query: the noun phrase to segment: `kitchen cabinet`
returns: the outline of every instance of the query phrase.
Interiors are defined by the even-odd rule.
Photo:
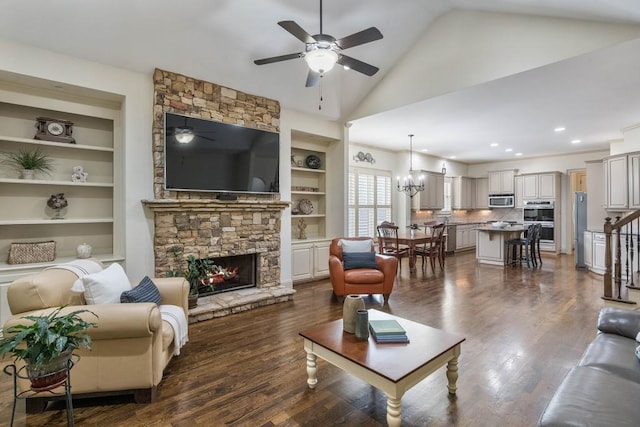
[[[467,177],[453,177],[452,182],[452,209],[474,209],[475,207],[476,186],[475,179]]]
[[[533,174],[520,175],[522,178],[522,200],[531,200],[550,199],[554,200],[559,197],[560,192],[559,188],[560,182],[560,173],[556,172],[551,172],[547,173]]]
[[[583,243],[584,247],[584,262],[588,269],[591,269],[593,265],[593,233],[590,231],[584,231],[584,239]]]
[[[640,153],[628,153],[630,154],[619,155],[608,157],[603,160],[604,205],[605,209],[612,210],[625,210],[640,209]]]
[[[489,194],[514,194],[515,190],[514,185],[515,170],[503,170],[501,171],[492,171],[488,173],[489,179]]]
[[[585,263],[590,271],[601,275],[605,275],[605,260],[606,238],[604,232],[587,231],[584,234]],[[627,267],[633,270],[631,266],[626,265],[628,259],[630,260],[627,250],[627,239],[630,239],[629,244],[635,247],[637,243],[635,234],[631,240],[627,234],[621,234],[620,239],[621,252],[620,255],[621,274],[622,280],[626,282],[627,278]],[[617,235],[612,233],[611,240],[611,244],[612,258],[611,262],[612,274],[615,274],[615,260],[617,244]],[[636,253],[633,258],[637,257]],[[634,264],[638,261],[635,259]]]
[[[418,206],[420,210],[440,210],[444,208],[444,175],[440,173],[436,173],[427,171],[422,171],[420,172],[424,179],[425,189],[417,194],[414,199],[418,198]]]
[[[605,234],[603,233],[594,232],[592,235],[592,266],[591,270],[599,274],[605,274]]]
[[[17,171],[7,167],[0,169],[0,203],[4,208],[0,213],[0,253],[7,254],[12,242],[55,241],[55,257],[54,261],[25,264],[7,264],[6,259],[0,260],[0,283],[11,281],[51,265],[66,262],[76,258],[76,246],[85,242],[93,247],[93,256],[106,263],[124,260],[124,217],[123,213],[124,193],[121,179],[123,166],[120,149],[122,145],[120,104],[114,103],[98,107],[94,98],[43,91],[34,93],[33,88],[16,85],[8,89],[0,89],[0,124],[0,152],[12,153],[39,150],[52,160],[53,168],[49,175],[36,175],[34,179],[19,179]],[[50,117],[72,122],[75,143],[35,140],[36,117]],[[54,213],[46,206],[50,195],[63,193],[69,205],[62,211],[63,219],[54,219]],[[75,166],[81,166],[88,175],[88,179],[71,179]]]
[[[309,241],[305,242],[299,241],[292,244],[292,281],[296,283],[324,278],[329,276],[328,264],[330,240],[320,240],[318,241]]]
[[[516,176],[514,186],[515,184],[515,208],[523,208],[524,206],[524,177],[522,176]]]
[[[629,196],[629,209],[640,209],[640,153],[636,153],[628,155],[628,168]]]
[[[476,190],[475,203],[475,208],[480,209],[488,209],[489,184],[488,178],[476,178],[475,181]]]
[[[456,251],[475,248],[476,244],[476,235],[477,233],[475,224],[456,224]]]

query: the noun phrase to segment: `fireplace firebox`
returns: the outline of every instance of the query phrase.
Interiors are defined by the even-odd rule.
[[[257,267],[256,269],[257,254],[247,254],[245,255],[239,255],[211,258],[209,258],[215,265],[221,267],[220,272],[212,274],[207,278],[203,279],[204,284],[199,287],[199,296],[205,296],[246,288],[256,287],[257,281],[256,275]]]

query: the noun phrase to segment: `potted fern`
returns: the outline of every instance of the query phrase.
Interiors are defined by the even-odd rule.
[[[81,313],[87,312],[97,317],[94,313],[88,310],[78,310],[62,314],[63,306],[48,314],[27,316],[22,317],[28,322],[12,326],[5,330],[4,336],[0,341],[0,355],[5,356],[9,354],[13,356],[14,361],[23,360],[26,365],[27,375],[31,381],[31,388],[35,391],[43,391],[50,390],[63,384],[67,377],[67,367],[73,351],[81,347],[90,348],[91,338],[86,331],[91,327],[97,327],[95,323],[89,322],[80,317]]]
[[[41,151],[39,147],[34,150],[20,150],[16,152],[10,152],[4,153],[4,159],[3,163],[20,171],[20,177],[23,179],[33,179],[35,172],[49,173],[53,167],[53,161],[49,155]]]

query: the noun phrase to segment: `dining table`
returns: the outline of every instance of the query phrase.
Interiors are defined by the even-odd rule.
[[[426,233],[422,231],[409,229],[410,230],[398,230],[398,243],[401,245],[406,245],[409,249],[409,268],[411,272],[416,271],[416,261],[417,257],[415,251],[415,247],[424,244],[429,244],[434,237],[433,237],[431,233]],[[444,265],[445,256],[446,240],[447,236],[445,232],[443,235],[443,241],[440,248],[442,260]]]

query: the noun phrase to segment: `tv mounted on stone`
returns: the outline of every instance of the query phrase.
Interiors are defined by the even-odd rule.
[[[183,191],[206,191],[210,192],[268,194],[279,193],[279,160],[280,154],[279,133],[170,113],[165,113],[165,156],[164,185],[166,190]]]

